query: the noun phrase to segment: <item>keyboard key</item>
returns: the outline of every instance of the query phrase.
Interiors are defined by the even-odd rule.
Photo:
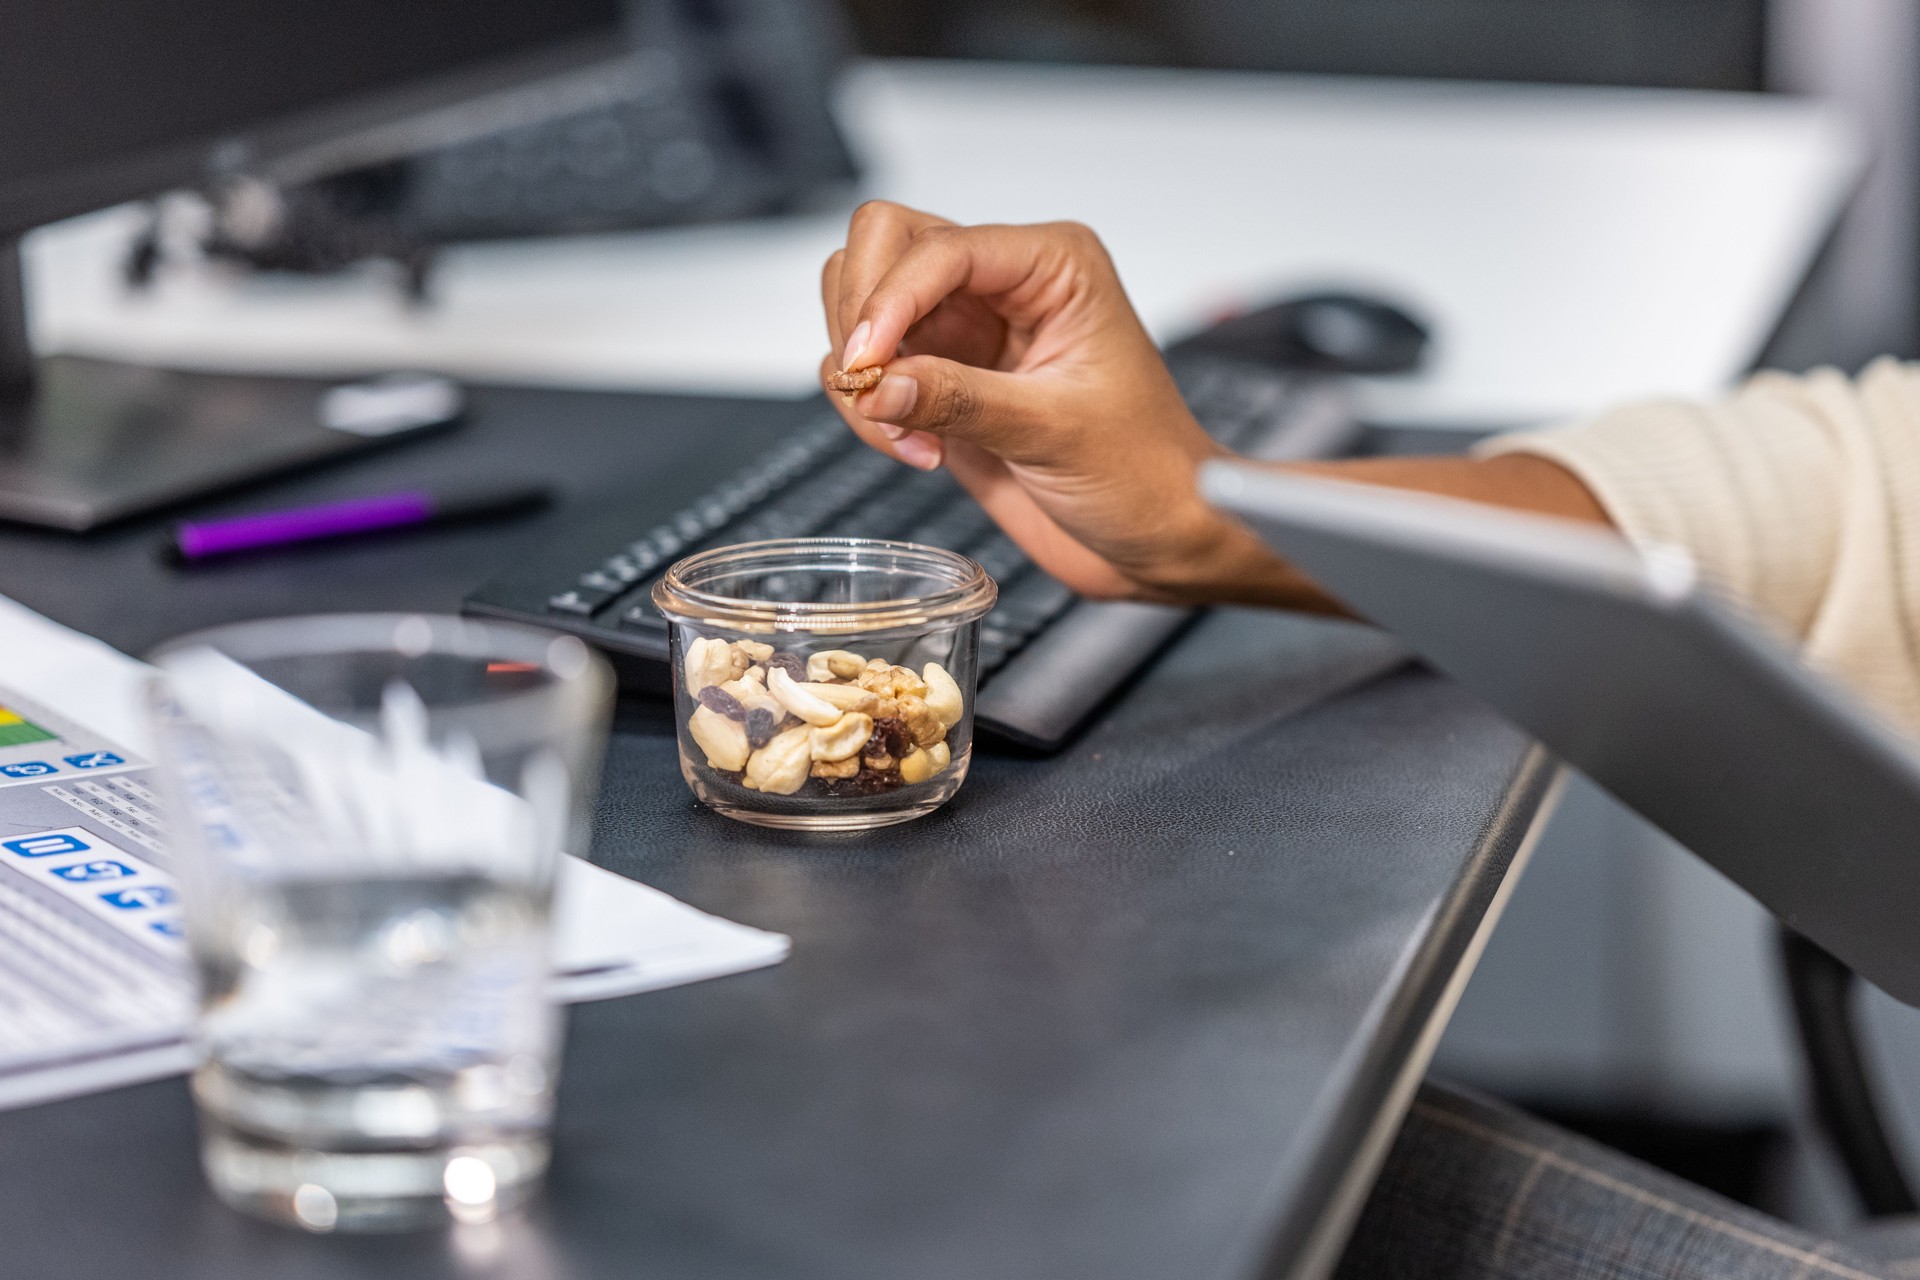
[[[665,633],[669,629],[666,620],[658,613],[650,602],[643,602],[632,606],[622,613],[619,620],[619,626],[621,630]]]
[[[641,547],[650,548],[652,554],[662,560],[672,559],[685,545],[685,541],[670,527],[663,525],[657,527],[644,538],[636,542],[630,550],[637,556]]]
[[[961,550],[978,541],[994,528],[991,519],[969,498],[963,498],[951,504],[940,512],[930,521],[921,524],[906,534],[906,540],[953,550]]]
[[[757,487],[748,479],[727,484],[715,498],[728,516],[737,516],[765,496],[766,490],[764,484]]]
[[[595,570],[582,574],[578,585],[591,591],[609,594],[616,593],[625,585],[620,580],[601,570]]]
[[[552,596],[547,603],[547,609],[551,612],[586,617],[590,617],[612,597],[612,593],[580,587]]]
[[[825,536],[899,538],[920,521],[929,510],[942,506],[954,496],[957,486],[952,478],[941,472],[923,473],[899,467],[873,495],[849,508],[820,531]]]
[[[1009,586],[1004,586],[994,614],[1019,627],[1036,628],[1050,621],[1069,606],[1076,597],[1072,591],[1050,575],[1036,569],[1022,575]]]
[[[645,576],[645,571],[637,561],[623,554],[617,554],[606,561],[601,567],[601,572],[610,576],[623,585],[629,585]]]
[[[967,550],[966,554],[979,563],[996,582],[1011,581],[1026,570],[1031,563],[1017,544],[1003,534],[996,533]]]

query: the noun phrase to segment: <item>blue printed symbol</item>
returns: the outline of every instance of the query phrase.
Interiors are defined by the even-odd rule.
[[[180,921],[172,919],[162,919],[150,923],[149,928],[156,933],[171,938],[183,938],[186,932]]]
[[[93,769],[123,765],[126,761],[118,754],[108,751],[95,752],[63,757],[67,764],[77,769]]]
[[[170,887],[159,885],[137,887],[99,894],[102,901],[115,908],[125,910],[135,910],[168,905],[175,901],[176,894]]]
[[[21,857],[34,858],[87,851],[91,846],[73,836],[55,833],[28,837],[2,842],[0,846]]]
[[[15,778],[33,778],[51,775],[57,772],[56,766],[42,761],[31,761],[0,765],[0,775]]]
[[[71,883],[83,883],[132,877],[137,873],[131,868],[117,861],[102,860],[51,868],[52,874]]]

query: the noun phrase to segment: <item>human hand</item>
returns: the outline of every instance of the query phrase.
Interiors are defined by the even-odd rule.
[[[1229,456],[1193,419],[1095,234],[1079,224],[963,227],[899,205],[875,201],[855,211],[846,247],[830,256],[823,273],[823,297],[834,355],[822,363],[823,380],[832,370],[885,366],[879,385],[837,406],[851,427],[869,444],[919,468],[945,466],[1041,568],[1086,596],[1192,602],[1221,599],[1289,601],[1300,592],[1300,579],[1240,525],[1199,498],[1195,471],[1207,459]]]

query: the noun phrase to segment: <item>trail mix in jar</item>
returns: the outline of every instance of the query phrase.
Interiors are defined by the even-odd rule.
[[[947,733],[963,718],[964,700],[958,684],[940,664],[930,661],[919,671],[841,649],[801,656],[758,641],[696,638],[687,645],[683,666],[686,690],[698,704],[688,722],[689,734],[704,754],[707,767],[742,787],[776,795],[793,795],[810,786],[825,796],[866,796],[930,780],[953,762]]]

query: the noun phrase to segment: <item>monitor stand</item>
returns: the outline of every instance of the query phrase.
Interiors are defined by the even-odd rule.
[[[73,356],[33,357],[29,341],[19,241],[0,239],[0,519],[78,532],[413,434],[410,427],[368,433],[330,428],[320,418],[321,398],[338,383],[327,380],[186,372]]]

